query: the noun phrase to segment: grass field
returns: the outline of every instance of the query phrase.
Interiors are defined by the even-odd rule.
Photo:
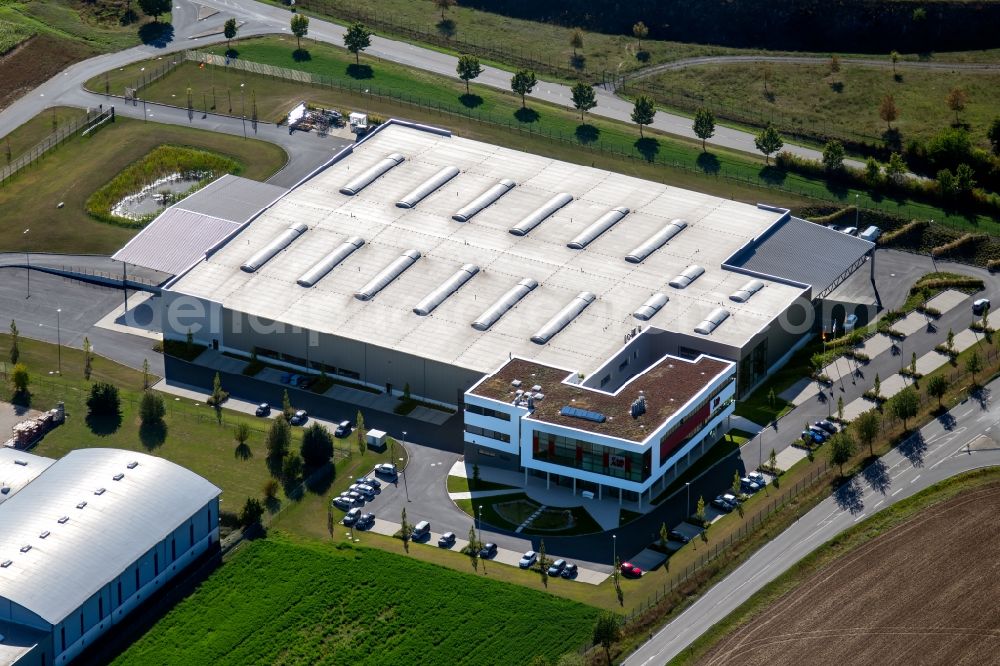
[[[26,25],[3,19],[0,19],[0,57],[36,33],[32,28]]]
[[[747,121],[773,122],[782,129],[799,133],[877,140],[887,128],[879,116],[879,105],[884,95],[892,94],[899,110],[898,127],[904,140],[915,138],[925,140],[955,122],[955,116],[945,102],[951,88],[962,88],[968,95],[967,107],[960,115],[960,121],[967,124],[975,142],[988,149],[986,132],[1000,105],[1000,72],[982,72],[899,69],[897,80],[890,69],[855,66],[844,63],[839,73],[831,74],[828,65],[771,63],[773,77],[765,94],[760,64],[707,65],[667,72],[638,83],[637,90],[645,90],[665,106],[679,105],[689,110],[704,105],[715,110],[721,116]]]
[[[83,118],[86,113],[84,109],[69,107],[51,107],[3,137],[0,143],[0,164],[5,165],[8,160],[8,146],[10,159],[15,160],[24,153],[30,150],[48,136],[68,122]]]
[[[116,227],[96,221],[85,212],[85,201],[120,171],[159,145],[172,144],[203,149],[230,157],[246,167],[241,176],[262,181],[282,167],[287,159],[284,151],[274,144],[179,126],[157,124],[119,118],[114,124],[107,125],[89,138],[72,138],[49,153],[34,165],[22,171],[0,189],[0,205],[5,223],[0,226],[0,250],[111,254],[135,234],[136,230]],[[32,229],[30,235],[22,235],[23,228]],[[62,209],[55,208],[60,201],[66,203]]]
[[[595,609],[529,590],[450,570],[374,549],[306,543],[277,534],[248,544],[198,589],[113,663],[119,665],[162,663],[207,664],[387,664],[392,663],[527,664],[539,654],[551,662],[587,643],[597,614]]]
[[[313,86],[214,67],[199,68],[194,62],[184,63],[142,91],[150,100],[176,104],[191,86],[196,110],[213,102],[220,112],[228,112],[231,97],[235,114],[241,111],[238,93],[242,82],[256,97],[259,117],[272,120],[284,117],[288,110],[304,99],[323,106],[345,109],[360,109],[386,116],[398,116],[448,127],[462,135],[596,167],[607,163],[603,156],[630,158],[631,163],[647,162],[652,168],[644,172],[652,179],[728,198],[795,205],[807,199],[852,203],[856,194],[862,207],[876,208],[910,219],[933,219],[962,228],[991,223],[984,217],[971,219],[920,203],[874,198],[866,191],[832,187],[823,181],[764,167],[758,156],[714,148],[706,154],[696,142],[648,130],[643,141],[633,125],[590,117],[582,125],[578,114],[560,106],[531,100],[525,112],[517,96],[483,86],[472,86],[473,95],[467,96],[462,82],[363,56],[361,70],[354,67],[353,58],[343,49],[309,41],[303,43],[310,53],[310,60],[293,60],[294,43],[290,38],[270,37],[241,41],[236,47],[244,60],[320,74],[327,85]],[[109,73],[109,87],[115,92],[135,81],[141,67],[156,66],[156,61],[147,61]],[[105,79],[102,74],[86,84],[93,90],[104,91]],[[635,173],[639,167],[608,167],[626,173]]]
[[[947,663],[990,661],[999,627],[996,614],[982,614],[1000,591],[991,564],[1000,542],[996,530],[983,532],[981,526],[992,521],[1000,505],[1000,472],[989,468],[950,479],[882,511],[829,542],[751,598],[678,657],[673,664],[710,664],[731,662],[738,653],[740,664]],[[947,568],[936,567],[935,562],[948,562]]]

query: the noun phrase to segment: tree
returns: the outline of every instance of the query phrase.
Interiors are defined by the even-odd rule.
[[[713,113],[709,110],[705,108],[699,108],[695,115],[693,125],[693,130],[697,137],[702,140],[703,152],[706,152],[706,140],[714,135],[715,131],[715,118]]]
[[[876,373],[873,384],[872,392],[877,400],[880,396],[881,383],[879,374]]]
[[[148,359],[144,358],[142,370],[143,382],[143,389],[145,390],[150,387],[150,367]],[[89,345],[89,341],[85,338],[85,350],[89,351],[93,349]],[[89,362],[89,356],[86,360]],[[87,377],[89,380],[89,373]]]
[[[959,113],[965,110],[968,100],[968,94],[961,88],[955,87],[950,90],[945,98],[949,109],[955,113],[955,124],[959,124]]]
[[[949,351],[953,351],[954,347],[954,337],[953,329],[949,328],[946,339],[946,345]]]
[[[239,518],[241,525],[247,527],[259,523],[264,513],[264,508],[258,499],[252,497],[247,499]]]
[[[845,150],[843,145],[840,141],[832,140],[825,144],[822,153],[822,160],[824,167],[828,173],[840,172],[844,168]]]
[[[221,382],[221,376],[219,372],[216,372],[213,381],[213,390],[207,401],[208,404],[215,407],[219,407],[229,398],[229,393],[223,390]]]
[[[360,64],[359,53],[371,45],[371,37],[373,34],[371,30],[361,22],[354,22],[348,29],[345,34],[344,39],[345,45],[350,52],[356,55],[356,64]]]
[[[777,472],[778,468],[777,467],[777,455],[775,449],[772,448],[771,453],[770,451],[768,463],[772,470],[772,471]]]
[[[912,386],[908,386],[893,396],[890,402],[890,407],[893,414],[903,422],[904,431],[906,428],[907,420],[916,416],[919,406],[919,398]]]
[[[740,475],[738,470],[735,470],[731,486],[731,491],[733,495],[738,497],[741,493],[742,488],[741,483]]]
[[[290,30],[297,40],[297,50],[301,50],[301,38],[306,36],[308,34],[309,22],[309,18],[302,14],[297,13],[292,15],[290,22]],[[345,35],[345,43],[347,39]]]
[[[116,416],[120,414],[120,402],[119,393],[117,387],[108,383],[99,382],[92,385],[88,398],[87,403],[89,413],[94,416]]]
[[[769,97],[771,96],[771,92],[768,87],[773,78],[773,66],[768,62],[762,63],[760,68],[764,89],[765,96]]]
[[[233,436],[237,445],[234,451],[234,456],[242,460],[247,460],[253,457],[252,450],[247,443],[250,436],[250,427],[246,422],[240,421],[234,427]]]
[[[468,543],[467,547],[467,553],[471,559],[471,562],[474,568],[478,569],[478,561],[479,545],[476,538],[475,526],[473,525],[469,527],[469,532],[467,536]]]
[[[610,611],[604,611],[598,616],[592,638],[595,645],[599,644],[604,648],[609,666],[611,663],[610,646],[618,639],[620,631],[620,621],[618,616],[614,613]]]
[[[520,69],[512,76],[511,83],[511,88],[513,92],[521,97],[522,101],[522,109],[526,106],[525,98],[528,93],[529,95],[537,83],[537,80],[533,71],[526,69]]]
[[[583,32],[578,27],[572,31],[569,42],[570,45],[573,49],[575,58],[577,55],[577,49],[583,48]]]
[[[367,446],[367,435],[364,417],[360,409],[357,411],[355,432],[357,444],[359,451],[362,455],[365,453]]]
[[[879,115],[882,120],[886,122],[889,130],[893,129],[891,124],[898,118],[899,113],[893,96],[891,95],[885,95],[881,101],[879,108]]]
[[[874,457],[873,442],[879,433],[881,425],[881,420],[877,411],[873,409],[865,412],[858,416],[853,425],[858,440],[864,445],[869,446],[870,454]]]
[[[571,90],[573,105],[581,113],[581,122],[584,118],[584,114],[596,106],[595,92],[593,87],[581,81],[575,84]]]
[[[936,177],[937,185],[940,192],[943,196],[952,196],[957,193],[956,180],[955,176],[949,169],[945,168],[938,171]]]
[[[15,393],[20,394],[26,394],[30,383],[30,376],[26,365],[22,363],[16,363],[11,374],[11,380]]]
[[[970,194],[976,185],[975,172],[972,167],[967,164],[963,163],[958,165],[955,175],[954,184],[954,189],[957,194]]]
[[[854,440],[847,431],[842,431],[832,436],[830,443],[829,456],[831,464],[837,465],[840,470],[840,476],[843,476],[843,465],[849,461],[855,452],[855,444]]]
[[[159,16],[169,12],[171,8],[171,0],[138,0],[138,4],[144,13],[154,18],[154,22],[158,22]]]
[[[287,389],[283,390],[282,403],[282,413],[286,419],[290,418],[294,413],[294,408],[292,407]]]
[[[9,352],[9,360],[12,365],[17,365],[19,358],[19,332],[14,320],[12,318],[10,325],[11,346]]]
[[[839,55],[835,54],[830,57],[829,63],[829,67],[831,74],[835,74],[840,72],[841,68],[841,61]]]
[[[937,398],[940,407],[942,407],[942,399],[947,392],[949,385],[948,381],[943,374],[937,374],[930,377],[927,386],[927,392],[929,396]]]
[[[162,423],[166,413],[164,402],[162,396],[158,393],[147,390],[143,394],[140,404],[140,419],[143,426],[148,426]]]
[[[971,355],[967,358],[965,366],[967,372],[971,373],[973,380],[973,385],[976,385],[976,375],[983,370],[982,360],[977,351],[973,351]]]
[[[705,502],[703,496],[699,496],[696,506],[696,510],[695,517],[700,521],[704,521],[705,517]]]
[[[538,560],[541,578],[544,585],[547,585],[548,574],[547,567],[547,562],[546,558],[544,540],[541,539],[538,552]]]
[[[297,454],[291,454],[285,458],[282,468],[282,475],[286,483],[297,480],[301,475],[303,471],[303,459]]]
[[[655,115],[655,108],[653,100],[649,97],[645,95],[641,95],[636,98],[631,116],[632,121],[639,125],[641,138],[643,135],[643,129],[644,125],[649,125],[653,122]]]
[[[666,550],[669,536],[669,532],[665,524],[666,523],[662,523],[659,532],[659,544],[662,549]]]
[[[987,137],[991,144],[993,154],[1000,156],[1000,117],[994,118],[987,132]]]
[[[460,79],[466,82],[466,95],[470,94],[469,81],[474,79],[483,73],[484,69],[480,64],[479,59],[473,55],[466,54],[460,56],[457,65],[457,73]]]
[[[641,41],[648,36],[649,31],[647,26],[641,20],[632,26],[632,35],[638,39],[637,51],[642,51]]]
[[[300,452],[306,468],[311,469],[316,469],[330,462],[333,455],[333,440],[328,430],[317,422],[313,422],[310,426],[303,431],[302,442],[300,448]]]
[[[910,373],[911,377],[916,377],[917,371],[917,357],[915,352],[911,352],[911,360],[909,368]]]
[[[236,18],[229,18],[224,25],[224,35],[227,40],[227,50],[231,50],[230,41],[236,37],[238,29]]]
[[[478,464],[473,464],[472,472],[473,472],[472,478],[471,480],[474,487],[478,488],[481,483],[480,470]]]
[[[85,337],[83,342],[84,364],[84,368],[83,372],[86,380],[90,380],[92,372],[92,347],[87,336]],[[144,381],[144,390],[148,388],[148,383]]]
[[[890,52],[890,58],[892,65],[893,72],[894,78],[897,73],[896,66],[900,58],[899,52],[895,50]]]
[[[864,175],[865,182],[869,184],[872,187],[877,187],[881,181],[882,172],[881,165],[875,157],[869,156],[866,160],[865,164]]]
[[[783,146],[783,140],[775,127],[769,123],[755,138],[755,144],[758,150],[764,154],[766,159],[766,164],[769,164],[769,158],[771,154],[780,151]]]
[[[290,448],[291,438],[291,427],[285,419],[281,418],[276,418],[271,423],[266,436],[266,447],[268,456],[276,460],[282,460],[288,453]]]
[[[839,421],[843,421],[844,417],[844,410],[845,406],[844,403],[843,396],[839,396],[837,406],[837,416]]]
[[[434,4],[437,8],[441,10],[441,20],[444,21],[445,17],[445,12],[456,5],[457,5],[457,0],[434,0]]]
[[[411,535],[411,527],[408,522],[405,506],[401,511],[401,527],[400,531],[402,540],[404,545],[404,549],[408,554],[408,548]]]
[[[896,152],[892,152],[885,169],[886,176],[891,183],[896,184],[902,181],[907,171],[907,167],[901,155]]]

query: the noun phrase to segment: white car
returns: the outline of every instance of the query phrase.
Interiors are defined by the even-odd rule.
[[[991,306],[989,299],[981,298],[973,302],[972,307],[973,314],[977,315],[981,315],[986,311],[990,310]]]
[[[534,551],[526,551],[523,555],[519,562],[519,567],[523,569],[530,568],[537,560],[537,553]]]

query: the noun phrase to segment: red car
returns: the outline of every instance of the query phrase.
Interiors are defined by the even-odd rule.
[[[643,569],[628,562],[623,562],[620,567],[622,575],[632,578],[640,578],[643,574]]]

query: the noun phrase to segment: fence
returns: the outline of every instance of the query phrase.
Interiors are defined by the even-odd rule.
[[[85,133],[90,129],[104,123],[109,120],[113,122],[114,118],[114,106],[107,109],[95,110],[88,109],[85,117],[74,120],[59,128],[29,150],[11,161],[7,165],[0,169],[0,186],[4,185],[18,172],[22,169],[30,166],[49,151],[81,132]]]
[[[128,100],[133,99],[135,93],[162,78],[168,74],[174,69],[185,61],[185,58],[175,56],[155,67],[143,68],[131,87],[127,86],[123,92],[124,98]],[[104,94],[109,95],[113,94],[110,88],[108,73],[105,73]]]

